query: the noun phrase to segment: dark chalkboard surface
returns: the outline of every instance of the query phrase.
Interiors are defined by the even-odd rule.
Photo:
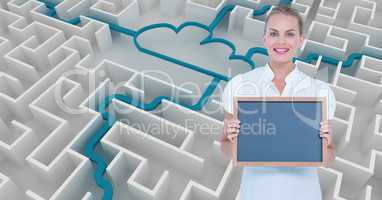
[[[240,120],[240,125],[239,134],[234,144],[233,152],[235,164],[241,166],[321,166],[325,165],[326,157],[326,140],[323,140],[319,135],[320,122],[327,119],[326,102],[326,98],[322,97],[246,97],[234,97],[234,116]]]

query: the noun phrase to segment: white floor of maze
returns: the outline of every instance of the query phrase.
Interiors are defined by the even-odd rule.
[[[40,2],[33,0],[0,0],[0,199],[16,199],[41,200],[102,199],[103,192],[94,181],[95,166],[83,153],[85,144],[102,124],[102,117],[95,109],[106,96],[115,93],[127,94],[142,102],[149,103],[157,96],[177,94],[179,103],[195,104],[211,82],[213,77],[140,52],[135,46],[131,37],[110,30],[107,24],[87,17],[99,17],[105,21],[136,30],[150,24],[164,22],[177,26],[186,21],[196,21],[208,25],[224,5],[231,3],[237,5],[214,31],[214,37],[227,39],[235,45],[238,54],[243,55],[252,47],[261,47],[261,35],[264,24],[264,16],[252,17],[253,8],[260,3],[276,5],[279,0],[191,0],[185,1],[165,0],[159,1],[137,0],[126,1],[118,0],[64,0],[56,8],[59,17],[69,19],[81,14],[81,25],[75,26],[45,15],[46,7]],[[335,141],[337,148],[335,163],[331,168],[318,168],[324,200],[382,200],[382,60],[375,58],[382,55],[382,0],[293,0],[291,5],[299,10],[307,21],[306,36],[301,56],[318,53],[344,60],[353,52],[361,52],[367,54],[348,68],[342,67],[342,62],[335,66],[321,62],[322,57],[312,64],[296,61],[299,68],[311,75],[329,82],[336,95],[337,103],[335,115]],[[232,162],[221,157],[219,140],[222,130],[222,109],[219,98],[226,82],[220,80],[219,85],[201,111],[195,111],[163,99],[160,106],[151,111],[145,111],[118,100],[113,100],[109,112],[114,113],[119,120],[115,123],[102,139],[95,151],[107,161],[106,176],[113,186],[113,199],[224,200],[238,200],[241,169],[232,167]],[[176,34],[168,29],[158,29],[147,31],[139,36],[138,41],[144,47],[229,77],[250,70],[250,66],[242,61],[228,59],[232,49],[217,43],[202,45],[198,43],[209,34],[201,28],[189,27]],[[207,122],[217,128],[207,134],[197,125]],[[265,63],[267,57],[256,54],[252,58],[259,67]],[[166,134],[156,134],[155,129],[147,129],[152,124],[162,124],[160,132]]]

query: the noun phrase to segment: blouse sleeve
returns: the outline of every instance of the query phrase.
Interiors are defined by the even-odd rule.
[[[328,109],[329,119],[333,119],[335,114],[336,104],[336,100],[335,95],[332,89],[328,86]]]
[[[236,81],[238,76],[236,76],[229,81],[228,81],[225,87],[221,96],[221,102],[223,107],[225,111],[230,113],[233,114],[233,99],[235,88],[235,86],[234,86],[237,81]]]
[[[329,120],[334,118],[336,106],[336,100],[335,95],[333,91],[330,87],[328,83],[324,82],[321,82],[324,84],[320,84],[319,89],[319,96],[321,97],[325,97],[327,101],[327,105],[328,117]]]

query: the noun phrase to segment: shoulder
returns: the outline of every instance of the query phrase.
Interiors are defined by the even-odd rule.
[[[234,77],[237,78],[233,81],[240,82],[246,82],[250,81],[251,82],[255,82],[260,81],[262,76],[263,76],[266,71],[264,66],[260,66],[262,67],[256,67],[256,68],[244,73],[240,74]]]
[[[235,88],[240,87],[240,86],[249,82],[254,83],[256,83],[261,80],[261,78],[263,75],[265,67],[258,67],[256,68],[251,70],[247,72],[239,74],[233,77],[227,82],[226,87],[233,88]]]
[[[252,80],[260,77],[266,72],[266,70],[265,66],[259,66],[261,67],[256,67],[256,68],[249,71],[245,73],[241,74],[243,79],[244,80],[248,79]]]
[[[315,87],[319,90],[323,90],[325,91],[332,92],[332,90],[329,83],[325,81],[320,80],[316,78],[311,78],[313,79],[313,83]]]
[[[335,99],[335,95],[329,83],[325,81],[317,79],[318,78],[314,77],[308,75],[303,72],[299,71],[304,75],[302,75],[304,80],[306,80],[310,81],[311,88],[314,90],[318,97],[319,96],[326,96],[330,98],[331,99]],[[305,81],[300,81],[303,82]]]
[[[327,101],[328,111],[329,116],[328,114],[329,119],[330,119],[334,118],[335,114],[336,106],[336,99],[335,94],[329,83],[325,81],[320,80],[316,78],[310,77],[312,82],[313,87],[313,91],[314,91],[316,96],[321,97],[325,97]]]
[[[310,83],[311,86],[316,88],[317,89],[330,89],[330,84],[328,82],[320,80],[315,77],[313,77],[300,70],[299,73],[300,73],[300,77],[299,81],[306,83],[305,81],[311,82]]]

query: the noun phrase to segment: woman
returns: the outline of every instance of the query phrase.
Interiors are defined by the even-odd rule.
[[[263,40],[269,55],[269,59],[266,65],[236,76],[229,81],[226,86],[222,95],[222,101],[225,111],[224,128],[224,132],[222,140],[222,152],[231,159],[232,145],[234,140],[238,134],[241,122],[233,117],[233,96],[240,95],[263,96],[321,96],[328,97],[328,106],[329,120],[321,122],[320,131],[320,136],[327,140],[328,148],[328,163],[331,164],[334,159],[334,146],[332,140],[332,135],[331,120],[334,116],[335,104],[334,92],[330,89],[327,83],[313,78],[300,71],[293,62],[293,58],[303,42],[303,20],[297,11],[292,8],[280,6],[273,8],[266,19]],[[322,200],[317,167],[243,167],[240,190],[240,200]]]

